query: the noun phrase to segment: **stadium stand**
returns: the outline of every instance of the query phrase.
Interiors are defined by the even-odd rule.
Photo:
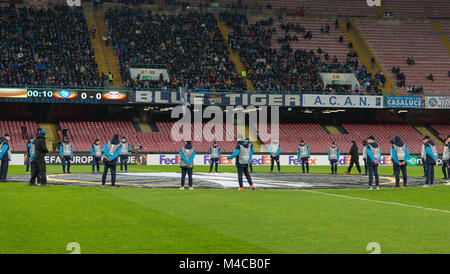
[[[407,88],[412,86],[416,88],[423,87],[423,91],[429,93],[446,93],[450,84],[450,77],[448,77],[448,71],[450,67],[450,57],[437,36],[429,22],[416,22],[379,21],[357,20],[357,25],[364,34],[366,39],[375,52],[377,56],[391,75],[392,79],[396,80],[396,74],[391,72],[391,68],[395,67],[399,67],[401,72],[405,74],[406,78],[406,84],[399,89],[404,93],[406,93]],[[408,65],[405,61],[409,58],[413,58],[416,65]],[[426,78],[431,74],[433,75],[433,81]]]
[[[140,87],[144,88],[155,87],[168,87],[172,88],[180,86],[188,89],[245,90],[245,84],[237,73],[234,65],[231,60],[214,18],[213,14],[201,14],[192,13],[173,15],[154,15],[148,10],[122,8],[120,9],[110,9],[106,11],[105,18],[108,22],[114,48],[120,50],[118,55],[120,62],[122,77],[127,87]],[[171,78],[169,84],[161,81],[133,81],[129,72],[129,68],[138,65],[150,65],[164,64],[170,72]]]
[[[56,6],[52,8],[43,8],[23,7],[19,8],[5,7],[0,7],[0,85],[6,86],[11,85],[17,86],[22,85],[70,86],[79,87],[85,87],[102,86],[89,37],[87,27],[81,7]]]
[[[266,20],[253,18],[249,19],[249,25],[234,23],[228,38],[231,48],[240,55],[248,72],[248,76],[257,90],[282,91],[328,91],[342,92],[350,90],[354,87],[346,88],[335,85],[328,88],[322,86],[318,72],[355,72],[361,84],[365,82],[370,82],[365,92],[379,92],[378,85],[375,81],[375,77],[368,73],[365,67],[360,65],[357,54],[348,47],[348,41],[344,38],[341,29],[336,27],[334,19],[297,19],[275,20],[270,17]],[[339,42],[339,37],[342,37],[342,42]]]
[[[395,17],[404,17],[427,18],[449,18],[450,14],[450,2],[445,0],[384,0],[383,3],[386,7],[388,11],[393,12]]]
[[[26,147],[27,139],[22,138],[22,129],[23,125],[26,129],[28,134],[29,135],[36,132],[37,125],[36,122],[30,121],[18,121],[4,120],[0,120],[0,131],[2,134],[7,133],[11,134],[11,139],[10,144],[12,148],[12,151],[24,151]]]
[[[323,0],[283,0],[279,1],[263,0],[263,6],[267,8],[267,5],[271,5],[271,9],[274,14],[279,14],[280,9],[285,9],[285,13],[288,15],[297,15],[297,6],[300,10],[299,15],[301,16],[302,12],[301,11],[303,7],[306,10],[302,13],[305,15],[311,15],[315,16],[319,15],[336,17],[334,16],[353,16],[376,17],[377,15],[374,9],[366,4],[366,1],[355,0],[345,1]]]
[[[130,121],[77,121],[66,122],[60,121],[60,128],[68,128],[68,135],[73,145],[75,151],[88,151],[90,148],[94,139],[100,138],[102,143],[110,139],[116,132],[122,136],[126,136],[130,144],[142,146],[142,151],[176,152],[182,147],[183,141],[177,142],[172,140],[171,135],[171,129],[175,122],[161,121],[157,121],[158,132],[137,132],[133,125]],[[193,143],[197,151],[207,152],[211,142],[203,141],[196,141],[193,138]],[[231,152],[235,147],[235,141],[225,141],[220,143],[223,151]],[[192,126],[192,136],[198,132],[195,126]],[[226,131],[226,126],[223,124],[223,134],[231,134]],[[62,141],[62,132],[58,131],[60,138]],[[233,130],[234,136],[237,136],[235,128]],[[203,136],[203,138],[210,138],[210,136]]]
[[[439,138],[442,140],[446,140],[445,139],[450,133],[450,125],[446,124],[434,124],[430,126],[439,134]]]

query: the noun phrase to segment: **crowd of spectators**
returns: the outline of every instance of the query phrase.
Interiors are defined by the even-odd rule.
[[[32,85],[86,87],[102,86],[103,84],[99,78],[99,74],[84,15],[81,7],[70,7],[64,5],[48,8],[41,8],[25,7],[17,8],[11,7],[0,7],[0,85],[11,85],[15,86]]]
[[[105,15],[112,40],[112,45],[118,56],[120,63],[122,78],[127,87],[143,87],[161,84],[168,88],[182,87],[188,89],[235,90],[245,90],[246,87],[242,78],[237,72],[228,52],[224,41],[218,28],[215,18],[212,14],[199,14],[191,12],[175,15],[152,14],[150,10],[122,8],[107,9]],[[166,66],[171,78],[169,82],[151,81],[138,81],[130,77],[129,68],[156,64],[162,64]]]
[[[323,51],[319,46],[316,52],[312,49],[308,51],[298,49],[294,51],[289,44],[296,41],[296,33],[306,33],[310,32],[299,24],[285,23],[281,22],[279,31],[273,24],[273,20],[269,18],[247,26],[235,23],[228,37],[228,41],[232,50],[240,55],[247,70],[247,74],[256,90],[281,91],[305,91],[328,92],[347,92],[352,90],[359,92],[380,92],[379,87],[385,84],[386,78],[381,74],[373,75],[363,66],[359,65],[357,53],[350,49],[345,62],[340,62],[336,56],[331,57],[328,53]],[[332,73],[354,73],[362,87],[344,86],[335,84],[323,87],[319,72]],[[276,40],[282,46],[278,48],[272,45],[273,36],[280,35]],[[329,33],[330,29],[326,25],[324,34]]]

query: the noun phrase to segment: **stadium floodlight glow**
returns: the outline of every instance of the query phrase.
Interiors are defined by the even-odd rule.
[[[343,109],[339,109],[336,111],[341,112],[345,112],[347,110]]]
[[[409,111],[407,110],[399,110],[398,113],[406,113]]]
[[[325,110],[321,112],[325,114],[329,114],[332,113],[328,110]]]
[[[303,111],[305,112],[303,113],[308,113],[309,114],[313,113],[311,110],[307,109]]]

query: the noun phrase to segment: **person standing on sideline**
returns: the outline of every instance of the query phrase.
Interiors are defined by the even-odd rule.
[[[108,170],[111,170],[111,186],[114,187],[116,186],[115,181],[116,183],[116,169],[117,165],[118,157],[121,151],[122,147],[119,140],[119,135],[115,134],[112,139],[105,144],[103,149],[104,159],[103,158],[104,166],[104,171],[102,177],[102,186],[105,186],[107,174],[108,174]]]
[[[425,163],[426,156],[425,145],[426,141],[426,137],[425,136],[422,140],[421,154],[421,158],[423,167],[424,173],[423,177],[426,177],[427,172],[426,167],[427,169],[427,165]]]
[[[391,161],[393,158],[392,149],[394,145],[394,140],[390,140],[389,142],[391,146],[390,153]],[[393,171],[393,176],[395,176],[395,170],[396,172],[395,165],[392,165]]]
[[[100,163],[102,155],[102,149],[99,143],[100,143],[100,139],[98,138],[97,137],[94,141],[94,142],[91,147],[90,151],[93,158],[92,165],[92,173],[96,172],[95,171],[95,166],[98,167],[96,168],[98,173],[100,172]]]
[[[246,138],[245,141],[246,142],[249,144],[251,153],[250,155],[249,164],[250,172],[253,173],[253,170],[252,157],[254,153],[254,147],[252,143],[250,142],[249,138]]]
[[[278,174],[282,173],[281,172],[280,165],[280,158],[281,148],[279,142],[278,144],[278,140],[274,139],[269,146],[269,152],[271,159],[271,166],[270,173],[273,173],[274,162],[276,162],[278,170]]]
[[[30,186],[36,186],[36,179],[39,175],[39,179],[38,181],[42,187],[49,186],[47,185],[46,168],[45,155],[49,152],[46,146],[45,134],[46,134],[45,130],[38,128],[36,134],[36,138],[33,143],[34,143],[35,154],[32,160],[31,167],[32,172],[31,173],[31,177],[29,183]]]
[[[212,146],[211,146],[209,150],[210,158],[210,167],[209,171],[211,174],[213,166],[215,165],[215,171],[217,174],[218,170],[218,165],[220,161],[221,153],[221,149],[219,145],[215,140]]]
[[[3,139],[0,144],[0,182],[6,182],[7,176],[8,171],[9,161],[11,161],[11,151],[9,143],[10,139],[10,135],[6,132]]]
[[[309,147],[305,144],[304,140],[301,140],[297,151],[297,159],[302,161],[301,162],[303,175],[305,172],[305,164],[307,173],[309,173],[309,164],[310,152]]]
[[[71,174],[70,170],[70,166],[73,155],[73,148],[67,137],[65,137],[63,142],[60,147],[60,155],[62,159],[62,163],[63,173],[66,173],[66,163],[67,165],[67,173]]]
[[[375,179],[376,189],[379,190],[379,178],[378,169],[379,161],[381,158],[381,152],[377,143],[374,140],[376,139],[372,136],[370,136],[367,140],[366,152],[367,154],[367,161],[369,177],[369,190],[372,190],[373,177],[375,177]]]
[[[121,139],[121,144],[120,159],[120,171],[123,172],[123,167],[125,167],[125,172],[127,172],[127,168],[129,157],[130,146],[125,136],[124,135]]]
[[[29,150],[29,154],[30,170],[32,174],[33,172],[33,171],[35,167],[32,163],[32,162],[35,158],[36,154],[36,146],[34,140],[30,143]],[[38,173],[37,179],[37,183],[40,184],[40,177]]]
[[[196,153],[191,141],[186,141],[185,145],[182,148],[179,152],[180,157],[181,177],[181,185],[180,190],[184,190],[185,188],[185,181],[186,173],[188,176],[188,180],[189,190],[193,190],[193,181],[192,177],[193,173],[194,161]]]
[[[28,173],[30,170],[31,163],[30,154],[30,149],[33,142],[33,138],[31,135],[27,143],[26,154],[26,172]]]
[[[336,142],[332,142],[331,146],[329,149],[328,155],[328,159],[330,163],[331,167],[331,174],[337,174],[337,163],[340,157],[340,151],[335,143]]]
[[[407,183],[407,162],[409,158],[409,152],[408,147],[404,144],[399,136],[395,136],[393,146],[392,144],[391,152],[394,168],[394,173],[396,181],[396,188],[400,188],[400,171],[402,172],[403,180],[403,187],[406,187]]]
[[[446,140],[445,138],[444,142],[445,145],[443,150],[442,165],[442,170],[444,177],[443,179],[446,180],[450,178],[450,135],[447,135]]]
[[[363,146],[363,156],[362,154],[363,159],[365,172],[364,174],[365,176],[368,175],[367,157],[367,149],[366,151],[367,145],[367,140],[363,140],[362,144]]]
[[[425,136],[424,141],[426,156],[425,154],[426,176],[426,182],[424,186],[425,187],[433,187],[434,179],[434,166],[436,165],[436,161],[438,156],[437,150],[434,142],[431,138],[430,136]]]
[[[227,159],[232,159],[236,157],[236,161],[235,163],[237,168],[239,188],[240,192],[244,190],[243,183],[243,175],[245,176],[250,187],[253,191],[255,189],[250,175],[248,171],[248,166],[251,161],[252,157],[252,153],[251,148],[247,142],[242,140],[242,136],[238,140],[236,147],[231,156],[227,156]]]
[[[361,174],[361,170],[359,162],[359,157],[358,148],[355,141],[353,140],[351,141],[352,145],[350,150],[349,153],[351,157],[350,160],[350,164],[346,173],[347,174],[349,175],[354,164],[355,164],[359,174]]]

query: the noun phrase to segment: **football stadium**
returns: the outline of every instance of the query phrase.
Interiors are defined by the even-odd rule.
[[[225,261],[220,265],[184,260],[176,264],[179,269],[216,270],[231,268],[267,270],[272,254],[449,254],[450,247],[450,0],[192,0],[187,2],[175,0],[0,0],[0,254],[188,254],[252,256],[253,261]]]

